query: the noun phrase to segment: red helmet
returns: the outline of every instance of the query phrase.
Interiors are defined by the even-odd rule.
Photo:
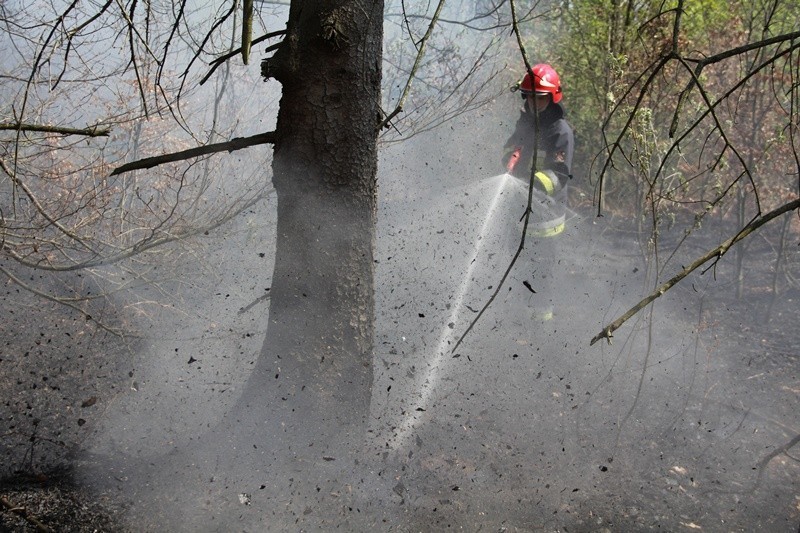
[[[562,91],[559,77],[555,70],[548,64],[537,64],[531,68],[531,71],[526,74],[519,87],[520,91],[524,94],[529,94],[533,92],[537,94],[551,94],[553,103],[558,103],[562,97]]]

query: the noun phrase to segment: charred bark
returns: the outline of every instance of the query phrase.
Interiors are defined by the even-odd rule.
[[[249,410],[268,410],[265,416],[294,431],[297,444],[305,439],[327,440],[344,430],[352,436],[364,428],[371,392],[374,315],[373,260],[376,214],[377,129],[380,91],[383,2],[364,3],[341,1],[293,2],[284,42],[269,64],[283,91],[275,134],[273,180],[278,199],[277,243],[266,342],[239,405]]]

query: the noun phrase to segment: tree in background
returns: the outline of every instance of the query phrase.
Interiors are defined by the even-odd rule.
[[[604,203],[605,193],[612,192],[615,206],[637,213],[641,242],[656,256],[652,266],[654,292],[594,339],[606,337],[629,317],[699,267],[711,261],[714,265],[732,246],[773,218],[797,209],[798,177],[796,129],[797,113],[797,55],[796,6],[775,2],[752,4],[705,2],[686,4],[680,0],[673,5],[631,3],[609,19],[604,4],[585,4],[566,11],[565,66],[574,73],[577,87],[584,87],[577,110],[578,124],[603,136],[590,139],[598,156],[593,165],[599,179],[597,189],[599,214],[611,208]],[[708,217],[729,219],[730,206],[735,206],[735,224],[723,243],[699,257],[666,281],[661,280],[672,259],[681,256],[680,247],[699,231]],[[659,254],[663,237],[677,223],[684,235],[664,242],[669,248],[663,261]],[[597,35],[606,46],[587,45],[587,35]],[[599,116],[603,117],[601,129],[591,128]],[[742,250],[737,255],[740,279]]]

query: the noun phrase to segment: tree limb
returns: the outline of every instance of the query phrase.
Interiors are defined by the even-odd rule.
[[[111,172],[111,175],[117,175],[134,170],[151,168],[162,164],[174,162],[225,151],[230,152],[249,147],[262,144],[274,143],[276,138],[275,132],[267,132],[248,137],[238,137],[226,142],[210,144],[173,153],[141,159],[118,167]]]
[[[604,338],[610,343],[614,332],[625,322],[645,307],[661,296],[695,270],[713,258],[720,258],[735,244],[763,225],[777,217],[786,213],[800,208],[800,197],[781,206],[752,221],[741,229],[738,233],[715,248],[707,252],[677,274],[664,283],[617,319],[608,325],[590,341],[590,346]]]
[[[73,128],[35,124],[15,123],[0,123],[0,130],[13,131],[28,131],[59,134],[66,135],[82,135],[91,137],[108,136],[111,129],[102,129],[95,126],[84,128]]]
[[[218,67],[222,65],[227,60],[241,53],[243,49],[239,48],[223,55],[210,62],[211,68],[207,74],[203,77],[199,83],[199,85],[205,84]],[[254,45],[274,36],[286,34],[285,30],[268,34],[252,41],[251,45]],[[268,53],[275,50],[280,47],[282,41],[274,44],[266,48],[265,53]]]
[[[800,30],[776,36],[753,43],[751,43],[727,50],[712,56],[698,59],[694,58],[684,58],[688,62],[693,62],[704,66],[720,62],[734,56],[743,54],[753,50],[764,48],[770,45],[775,44],[794,41],[800,37]]]

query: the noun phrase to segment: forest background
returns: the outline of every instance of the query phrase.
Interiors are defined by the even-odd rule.
[[[349,407],[332,419],[322,415],[313,425],[344,439],[334,428],[365,424],[373,391],[376,217],[381,190],[379,154],[456,124],[468,134],[509,120],[512,89],[525,72],[525,61],[553,63],[564,81],[565,101],[578,144],[571,204],[576,211],[637,244],[647,276],[641,300],[623,310],[590,341],[610,338],[628,319],[685,278],[711,271],[736,302],[759,295],[761,321],[769,322],[775,308],[792,301],[797,289],[798,193],[798,6],[780,2],[532,2],[374,3],[368,10],[358,2],[219,2],[193,11],[189,3],[78,2],[2,4],[3,35],[0,212],[2,216],[3,354],[5,453],[10,473],[50,477],[84,441],[89,408],[138,384],[131,361],[148,329],[168,311],[175,316],[194,315],[196,305],[177,288],[193,289],[185,268],[214,280],[225,279],[203,243],[216,232],[256,254],[272,277],[247,286],[253,306],[269,303],[270,337],[286,344],[247,348],[262,357],[243,394],[269,409],[286,391],[264,394],[264,376],[274,376],[270,351],[328,355],[327,367],[299,358],[287,373],[310,386],[309,406],[328,403],[331,375],[347,375],[349,395],[332,400]],[[491,159],[502,138],[491,143],[450,142],[439,161],[441,166],[481,165],[488,177],[501,171]],[[265,202],[277,202],[277,226],[266,230],[253,209]],[[293,302],[310,287],[320,289],[299,308]],[[83,357],[92,359],[94,377],[86,379]],[[306,316],[330,317],[299,329]],[[264,335],[266,310],[253,320]],[[295,277],[298,264],[313,265]],[[224,408],[243,409],[235,400]]]

